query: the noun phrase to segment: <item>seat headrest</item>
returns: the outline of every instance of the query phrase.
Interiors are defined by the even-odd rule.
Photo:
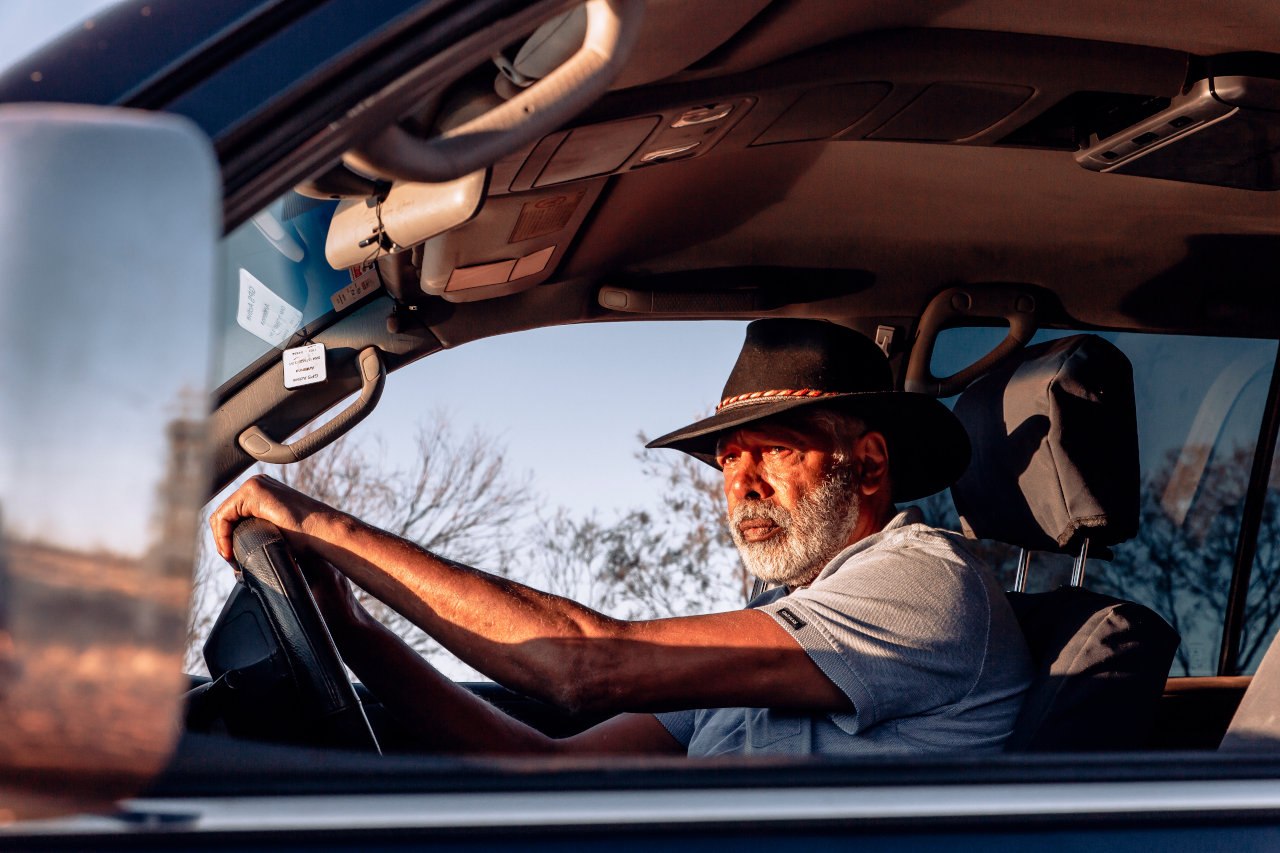
[[[1077,550],[1081,536],[1102,547],[1121,542],[1137,533],[1140,477],[1132,365],[1117,347],[1096,335],[1077,335],[1033,346],[975,382],[958,398],[954,411],[968,431],[973,447],[972,461],[965,475],[951,489],[965,535],[1002,541],[1028,549],[1067,552]]]

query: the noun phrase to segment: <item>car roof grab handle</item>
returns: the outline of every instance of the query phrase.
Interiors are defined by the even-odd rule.
[[[256,425],[247,428],[238,437],[239,446],[257,461],[279,464],[287,464],[301,461],[339,438],[370,414],[380,399],[385,382],[386,370],[377,347],[370,346],[361,351],[357,359],[362,381],[361,392],[357,400],[328,422],[291,444],[284,444],[271,439]]]
[[[979,287],[953,287],[937,295],[927,306],[921,319],[911,351],[904,384],[904,390],[941,398],[956,395],[978,378],[1024,347],[1033,337],[1039,326],[1037,298],[1026,289],[1011,285],[984,285]],[[938,378],[931,373],[931,361],[937,337],[947,327],[970,324],[975,319],[1006,320],[1010,331],[999,344],[980,359],[948,377]]]
[[[598,98],[621,71],[634,46],[645,7],[645,0],[586,0],[586,37],[581,47],[554,71],[501,105],[435,138],[421,139],[394,122],[371,141],[347,152],[342,160],[361,173],[380,178],[427,182],[446,182],[488,166],[560,126]]]

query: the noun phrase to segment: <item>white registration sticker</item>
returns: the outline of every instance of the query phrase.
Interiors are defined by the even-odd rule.
[[[371,267],[357,277],[350,284],[331,296],[331,302],[335,311],[343,310],[380,286],[381,282],[376,268]]]
[[[237,319],[240,326],[272,346],[280,346],[302,325],[303,313],[273,291],[242,267],[239,271],[239,301]]]
[[[317,343],[310,345],[288,349],[283,352],[284,376],[284,385],[288,390],[325,381],[327,376],[324,344]]]

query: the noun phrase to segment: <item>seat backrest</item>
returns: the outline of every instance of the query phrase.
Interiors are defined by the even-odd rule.
[[[1144,606],[1076,587],[1061,587],[1048,593],[1008,593],[1036,664],[1036,673],[1005,749],[1011,751],[1058,751],[1132,749],[1145,747],[1153,730],[1149,723],[1154,717],[1180,637],[1158,614]]]
[[[1280,635],[1273,639],[1249,684],[1219,746],[1221,752],[1280,752]]]
[[[1118,348],[1095,335],[1077,335],[1030,347],[972,384],[957,401],[954,411],[969,431],[974,459],[952,493],[965,535],[1002,541],[1029,550],[1083,554],[1083,547],[1112,546],[1133,536],[1138,526],[1140,479],[1132,367]],[[1147,607],[1074,587],[1066,587],[1046,593],[1009,595],[1038,669],[1006,749],[1036,751],[1141,748],[1145,743],[1180,638],[1162,618]]]

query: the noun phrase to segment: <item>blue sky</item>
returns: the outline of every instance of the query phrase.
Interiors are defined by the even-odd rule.
[[[633,454],[640,449],[637,432],[653,437],[680,427],[713,408],[740,348],[745,323],[651,323],[595,324],[545,329],[475,342],[430,357],[389,377],[382,404],[365,425],[408,450],[408,438],[400,425],[412,423],[434,408],[443,408],[460,426],[475,425],[500,439],[517,469],[534,470],[537,486],[549,502],[581,512],[620,509],[654,501],[654,485],[643,477]]]
[[[93,13],[112,4],[109,0],[4,0],[0,5],[0,67],[7,66]]]

